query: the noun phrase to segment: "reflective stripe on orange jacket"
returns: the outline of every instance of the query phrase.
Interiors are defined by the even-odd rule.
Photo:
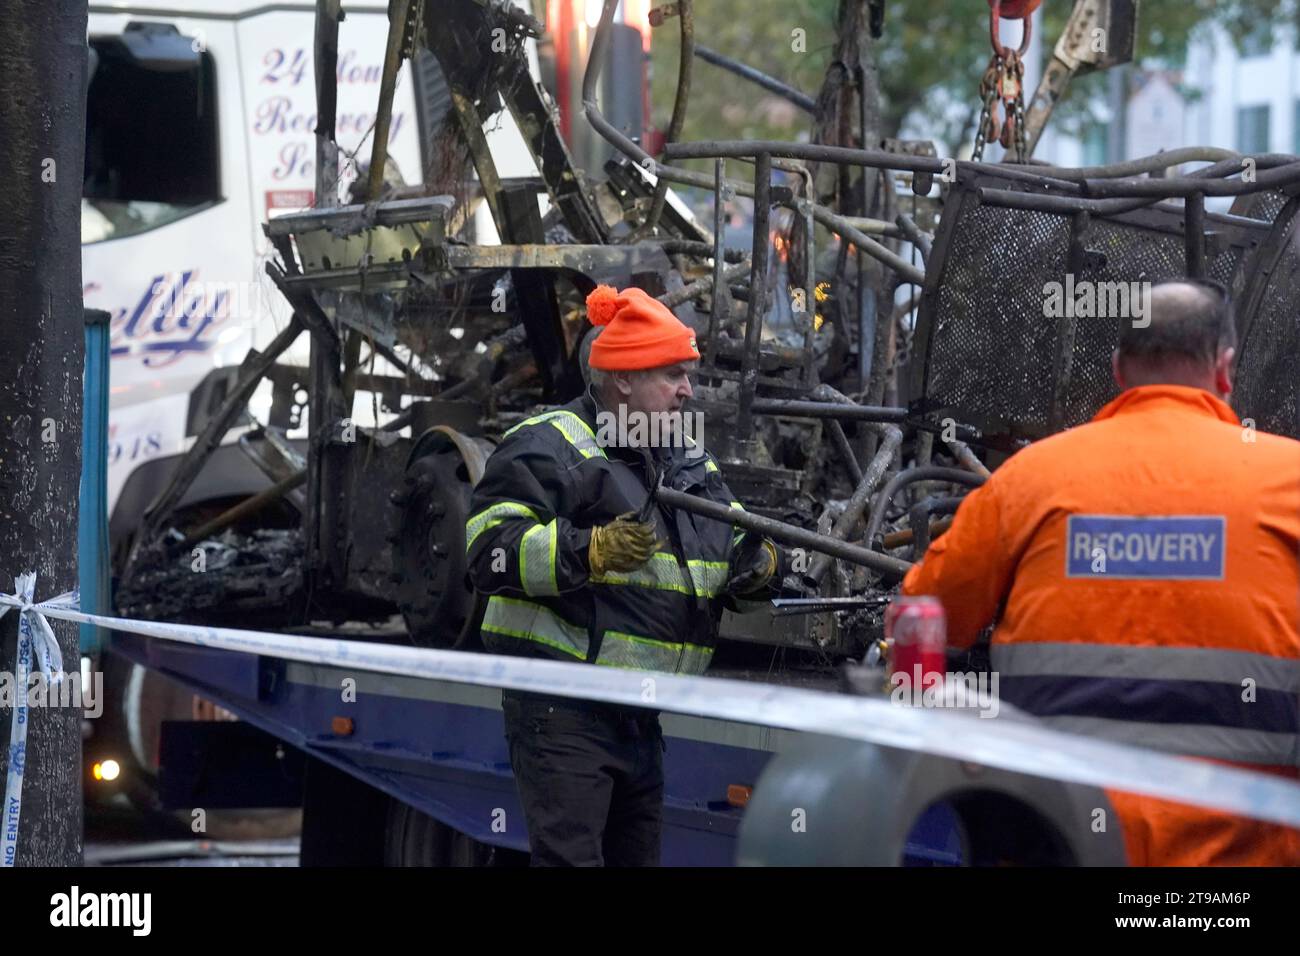
[[[990,650],[1003,700],[1038,716],[1053,728],[1296,776],[1300,757],[1300,442],[1244,428],[1227,405],[1203,390],[1179,386],[1147,386],[1126,390],[1085,425],[1040,441],[1012,457],[962,503],[953,524],[904,580],[904,593],[937,595],[946,608],[950,646],[966,647],[998,616]],[[1300,832],[1127,794],[1112,794],[1132,863],[1194,865],[1219,863],[1300,864]]]

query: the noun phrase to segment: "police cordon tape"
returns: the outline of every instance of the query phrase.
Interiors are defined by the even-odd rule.
[[[1136,793],[1300,828],[1300,785],[1278,777],[1046,729],[1027,719],[981,720],[972,712],[901,706],[886,700],[783,687],[765,683],[598,667],[586,664],[224,628],[131,620],[76,611],[74,593],[33,605],[20,584],[20,596],[0,594],[0,604],[21,608],[24,616],[93,624],[154,638],[308,663],[440,681],[548,694],[863,741],[1061,781]]]
[[[10,735],[3,809],[0,813],[0,867],[12,867],[16,864],[23,781],[25,769],[28,704],[26,691],[33,652],[37,655],[41,671],[48,687],[63,680],[63,660],[55,635],[42,613],[32,610],[36,572],[29,572],[15,577],[16,595],[0,595],[0,618],[13,607],[19,607],[18,644],[15,656],[15,681],[18,688],[11,714]],[[77,608],[76,595],[66,593],[47,602],[41,608]]]

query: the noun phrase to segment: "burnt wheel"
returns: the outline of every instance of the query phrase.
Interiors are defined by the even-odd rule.
[[[474,593],[466,583],[465,528],[471,496],[471,483],[464,461],[454,448],[443,448],[417,458],[408,467],[403,488],[394,501],[401,510],[394,561],[398,577],[398,603],[413,642],[421,647],[455,647],[473,607]]]

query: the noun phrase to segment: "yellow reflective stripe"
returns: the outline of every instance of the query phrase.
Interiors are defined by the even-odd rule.
[[[581,417],[569,410],[553,410],[528,419],[510,428],[503,434],[503,438],[508,437],[516,431],[526,426],[549,423],[564,435],[566,439],[584,458],[607,457],[598,442],[594,433]]]
[[[534,596],[551,596],[559,593],[556,577],[556,546],[558,534],[557,521],[553,520],[546,525],[538,524],[527,530],[521,539],[519,561],[520,579],[525,593]]]
[[[738,528],[733,526],[733,547],[737,546],[744,535],[746,533],[744,529]],[[743,512],[746,510],[741,502],[734,500],[730,502],[730,507]]]
[[[687,560],[688,582],[681,572],[681,566],[673,555],[659,551],[646,564],[632,572],[620,572],[608,571],[601,575],[593,575],[591,581],[596,584],[640,586],[711,597],[719,593],[725,583],[728,572],[728,563],[699,560]]]
[[[467,554],[478,535],[512,517],[527,517],[536,523],[540,520],[532,509],[518,502],[498,502],[469,518],[466,523],[466,544]]]
[[[572,413],[566,413],[550,420],[550,424],[564,434],[566,438],[585,458],[597,457],[606,457],[594,434],[580,417]]]
[[[503,438],[508,437],[516,431],[525,427],[549,421],[559,415],[570,414],[562,410],[553,410],[532,417],[520,422],[503,433]]]
[[[705,468],[706,472],[717,472],[720,470],[718,466],[710,459],[706,461]]]
[[[744,529],[733,526],[733,535],[732,540],[733,544],[733,548],[738,546],[745,533]],[[746,510],[739,501],[733,501],[729,503],[731,508],[744,512]]]
[[[699,674],[703,672],[712,656],[712,649],[693,644],[667,642],[623,632],[606,630],[595,663],[599,665],[640,670],[656,670],[670,672]]]
[[[583,660],[587,658],[588,642],[586,629],[569,623],[545,606],[529,601],[496,595],[489,598],[481,629],[488,632],[536,642],[556,649]]]
[[[597,584],[622,585],[633,585],[675,591],[686,594],[694,593],[682,575],[680,566],[675,556],[664,552],[657,552],[642,567],[630,572],[622,572],[608,571],[600,575],[592,575],[591,582]]]
[[[582,418],[574,413],[565,411],[564,415],[566,421],[580,429],[594,443],[598,441],[596,435]]]
[[[669,643],[622,632],[606,630],[595,663],[599,665],[632,669],[674,671],[682,652],[683,645],[679,643]]]
[[[713,648],[690,644],[686,644],[685,652],[678,668],[678,673],[695,675],[702,674],[707,670],[713,653]]]
[[[688,567],[696,594],[708,597],[714,597],[720,592],[726,581],[729,567],[727,562],[714,562],[689,560]]]

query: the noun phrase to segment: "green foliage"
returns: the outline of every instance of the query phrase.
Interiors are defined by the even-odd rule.
[[[833,49],[836,0],[697,0],[694,6],[695,41],[763,71],[815,97]],[[810,115],[721,68],[695,58],[692,87],[683,139],[738,138],[793,138],[811,128]],[[677,82],[680,43],[678,21],[672,18],[654,31],[652,46],[652,99],[656,127],[668,128]],[[792,32],[803,29],[806,52],[795,52]]]
[[[942,142],[955,142],[968,118],[953,118],[953,102],[976,105],[978,84],[991,53],[988,37],[988,9],[984,0],[891,0],[886,10],[885,35],[876,47],[882,91],[882,112],[885,135],[895,135],[906,119]],[[695,5],[696,41],[764,71],[815,97],[834,49],[834,23],[839,0],[699,0]],[[1240,47],[1254,31],[1265,32],[1297,20],[1297,0],[1140,0],[1137,57],[1144,63],[1176,69],[1183,65],[1190,37],[1213,21],[1223,25]],[[729,138],[805,138],[811,128],[811,118],[779,98],[697,58],[684,139]],[[679,44],[677,20],[668,20],[653,36],[652,93],[656,126],[667,128],[676,86]],[[1076,128],[1085,119],[1088,98],[1105,90],[1103,73],[1077,80],[1053,121]],[[1073,6],[1069,0],[1045,0],[1045,46],[1049,54]],[[792,50],[792,30],[806,30],[806,52]]]

